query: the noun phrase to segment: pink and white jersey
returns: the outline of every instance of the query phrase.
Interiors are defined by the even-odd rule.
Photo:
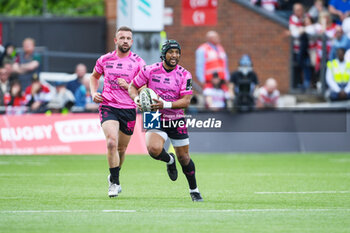
[[[149,66],[145,66],[134,79],[133,82],[136,88],[139,88],[146,84],[148,88],[153,89],[157,95],[161,97],[164,101],[168,101],[173,102],[178,100],[185,95],[192,95],[192,78],[191,73],[179,65],[177,65],[175,69],[168,73],[163,67],[161,62]],[[161,118],[165,120],[173,120],[178,119],[184,117],[183,109],[161,109],[160,112],[162,114]]]
[[[145,64],[144,60],[134,53],[130,52],[129,56],[124,58],[119,58],[115,51],[109,53],[102,56],[98,59],[94,68],[96,72],[104,75],[104,85],[102,94],[103,100],[102,105],[110,106],[116,108],[125,109],[129,109],[136,108],[136,105],[133,100],[129,97],[128,90],[121,87],[118,83],[118,78],[123,78],[127,83],[131,82]]]

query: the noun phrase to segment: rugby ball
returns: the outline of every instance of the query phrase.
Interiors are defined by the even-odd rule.
[[[141,107],[141,110],[144,112],[150,112],[151,110],[151,104],[153,104],[156,102],[152,99],[158,99],[158,98],[157,94],[151,89],[149,88],[146,88],[142,89],[139,95],[139,99]]]

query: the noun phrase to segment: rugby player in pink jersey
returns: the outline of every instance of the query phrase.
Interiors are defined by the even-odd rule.
[[[145,66],[133,80],[129,87],[129,93],[131,98],[137,103],[139,103],[138,93],[138,89],[145,85],[154,90],[161,100],[153,99],[157,102],[151,106],[153,110],[159,110],[161,117],[161,121],[168,122],[160,125],[160,129],[151,129],[146,132],[146,144],[148,152],[152,158],[163,161],[167,163],[167,171],[171,180],[175,181],[178,175],[176,167],[175,157],[172,153],[168,154],[164,148],[164,144],[168,137],[173,145],[178,160],[187,179],[190,190],[190,195],[193,201],[203,201],[197,186],[195,175],[195,166],[189,154],[189,139],[185,122],[183,109],[189,106],[192,95],[192,77],[189,71],[185,69],[178,64],[180,58],[181,50],[179,43],[174,40],[168,40],[162,45],[161,54],[162,61],[149,66]]]
[[[108,177],[109,188],[108,193],[109,197],[116,197],[121,192],[121,188],[119,178],[119,172],[125,158],[125,152],[134,129],[136,117],[136,105],[133,100],[129,97],[128,90],[129,84],[145,64],[144,60],[130,51],[133,42],[131,29],[124,26],[117,30],[114,40],[116,46],[116,50],[100,57],[97,61],[90,79],[91,94],[94,102],[100,103],[99,114],[102,128],[106,138],[108,152],[107,153],[110,174]],[[104,77],[104,84],[102,94],[97,92],[99,80],[102,74]]]

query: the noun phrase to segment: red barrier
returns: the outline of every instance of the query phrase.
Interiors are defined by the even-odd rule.
[[[59,114],[53,114],[49,116],[42,114],[14,116],[4,115],[0,116],[0,155],[9,154],[106,154],[106,144],[104,135],[99,122],[98,114],[87,114],[69,114],[65,115]],[[129,154],[147,154],[146,150],[144,132],[141,131],[142,127],[142,116],[138,114],[136,122],[135,130],[126,153]]]

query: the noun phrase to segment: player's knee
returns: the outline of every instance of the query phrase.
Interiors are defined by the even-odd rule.
[[[115,138],[111,137],[107,139],[107,149],[110,150],[116,150],[117,146],[117,139]]]
[[[158,146],[154,145],[151,145],[147,146],[147,148],[148,152],[151,157],[156,158],[159,156],[162,151],[162,148]]]
[[[190,161],[190,157],[188,153],[184,153],[186,154],[183,154],[179,156],[178,155],[178,159],[179,163],[183,166],[187,166],[188,165]]]
[[[118,153],[120,154],[124,154],[126,150],[127,147],[125,146],[118,146]]]

